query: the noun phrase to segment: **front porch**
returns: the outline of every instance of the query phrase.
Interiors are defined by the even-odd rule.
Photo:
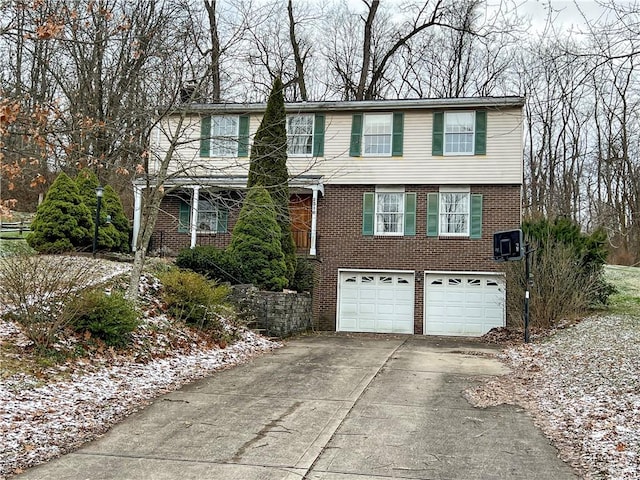
[[[230,241],[231,233],[241,207],[246,189],[246,179],[210,178],[173,180],[172,184],[164,184],[165,192],[149,251],[169,252],[185,248],[192,248],[198,245],[214,245],[223,249]],[[298,255],[315,256],[317,251],[317,205],[319,194],[324,194],[324,188],[320,177],[303,177],[291,182],[290,189],[290,210],[293,236]],[[134,182],[135,199],[132,250],[136,250],[142,218],[142,209],[146,185]]]

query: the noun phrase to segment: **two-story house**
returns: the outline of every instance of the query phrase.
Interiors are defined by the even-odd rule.
[[[505,283],[492,258],[492,233],[519,228],[521,220],[521,191],[523,176],[523,97],[494,97],[346,102],[314,102],[287,104],[288,162],[294,235],[300,253],[317,260],[318,284],[314,291],[314,316],[317,328],[353,332],[380,332],[476,336],[505,323]],[[159,126],[150,146],[158,152],[165,152],[181,118],[179,137],[171,164],[172,175],[154,236],[154,248],[176,249],[211,244],[223,247],[229,243],[247,179],[251,141],[264,112],[265,104],[186,105],[186,117],[177,114]],[[134,229],[139,228],[143,182],[134,182],[136,197]]]

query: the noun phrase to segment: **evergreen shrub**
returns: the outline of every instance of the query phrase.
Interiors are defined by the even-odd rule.
[[[195,272],[173,268],[159,274],[159,279],[162,284],[161,297],[167,308],[169,314],[176,320],[204,329],[219,328],[219,320],[218,316],[227,311],[226,300],[230,292],[229,286],[220,285]]]
[[[26,237],[27,244],[39,253],[60,253],[85,248],[91,245],[93,237],[93,228],[94,224],[90,209],[85,205],[76,185],[65,173],[60,173],[50,188],[44,200],[38,208],[35,216],[31,224],[31,231]]]
[[[78,299],[77,314],[72,323],[74,330],[81,332],[89,332],[91,336],[103,340],[108,346],[119,347],[125,347],[130,341],[130,334],[139,326],[139,317],[133,303],[125,298],[122,293],[114,293],[108,294],[101,290],[89,289]]]
[[[246,283],[241,274],[237,260],[228,250],[215,247],[216,246],[195,246],[197,247],[184,249],[179,252],[175,262],[178,267],[185,269],[189,269],[213,279],[232,284]]]
[[[275,291],[280,291],[288,285],[287,269],[281,243],[281,231],[276,218],[276,212],[268,192],[264,187],[257,185],[250,189],[245,199],[237,221],[234,227],[229,252],[238,262],[240,275],[243,279],[261,289]]]
[[[97,248],[100,250],[106,250],[125,253],[129,251],[130,247],[130,226],[121,201],[117,193],[110,185],[105,185],[103,196],[101,203],[101,214],[100,224],[98,229]],[[91,212],[94,222],[97,206],[97,199],[95,191],[99,184],[97,176],[92,172],[85,169],[79,173],[75,180],[79,192],[85,204]],[[110,221],[107,224],[107,215]]]
[[[297,260],[296,269],[292,285],[290,285],[290,288],[298,292],[311,292],[313,289],[315,281],[315,269],[313,261],[303,258],[298,258]]]

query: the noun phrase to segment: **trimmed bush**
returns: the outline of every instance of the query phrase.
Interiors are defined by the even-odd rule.
[[[315,274],[314,262],[304,258],[297,258],[296,271],[294,276],[293,283],[290,288],[298,292],[312,292],[315,281],[314,273]]]
[[[90,209],[85,205],[76,185],[65,173],[60,173],[51,186],[44,200],[37,210],[35,217],[31,224],[31,231],[26,237],[27,244],[40,253],[59,253],[89,247],[93,238],[92,233],[94,225]]]
[[[205,329],[218,328],[219,320],[217,316],[224,312],[226,308],[225,302],[230,292],[229,287],[220,285],[195,272],[177,269],[173,268],[163,272],[158,275],[162,284],[161,297],[167,308],[169,314],[175,319],[197,327]]]
[[[192,249],[183,249],[179,253],[175,263],[179,268],[189,269],[206,276],[217,280],[221,282],[227,282],[231,284],[237,284],[246,283],[246,280],[242,278],[238,263],[234,256],[227,250],[218,248],[213,246],[197,246]]]
[[[287,275],[287,269],[281,243],[281,231],[276,218],[276,212],[268,192],[264,187],[257,185],[250,189],[245,199],[233,232],[229,252],[238,262],[240,275],[243,279],[261,289],[276,291],[280,291],[288,285]]]
[[[77,316],[73,319],[72,324],[74,329],[81,332],[88,331],[91,335],[104,341],[108,346],[123,347],[129,343],[131,337],[130,334],[139,326],[139,319],[138,314],[132,302],[126,299],[123,294],[119,293],[108,294],[100,290],[86,290],[77,301]]]

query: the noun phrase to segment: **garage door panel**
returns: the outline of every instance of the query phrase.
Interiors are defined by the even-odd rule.
[[[425,275],[425,326],[424,330],[426,334],[449,335],[480,336],[496,326],[504,326],[504,312],[505,296],[502,278],[495,275],[485,274],[443,274],[436,273]]]
[[[340,289],[338,297],[338,316],[337,329],[348,331],[402,333],[414,333],[414,306],[415,296],[414,292],[415,284],[414,273],[376,272],[340,272]]]
[[[376,314],[376,307],[375,303],[361,303],[357,306],[359,306],[358,313],[362,314],[364,319],[364,315],[373,316]]]
[[[377,299],[381,301],[389,301],[393,302],[394,299],[396,295],[395,294],[395,290],[391,289],[379,289],[377,293]]]

